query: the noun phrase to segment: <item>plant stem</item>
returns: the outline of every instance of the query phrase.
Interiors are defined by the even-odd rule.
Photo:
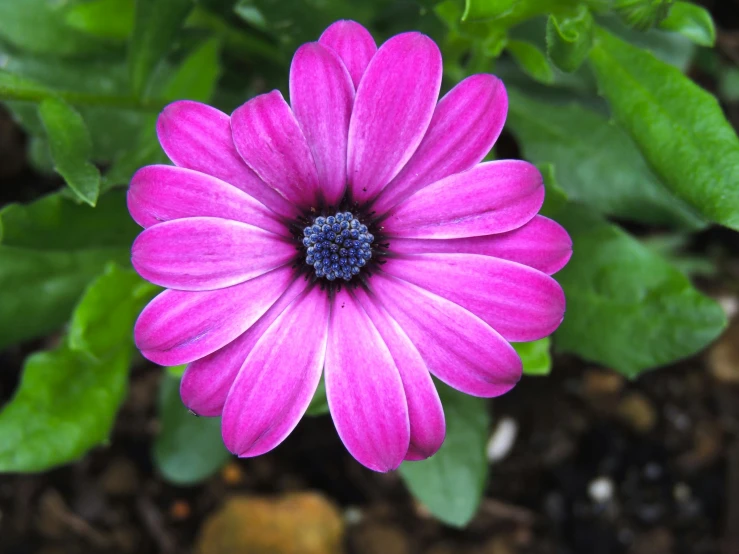
[[[17,89],[4,87],[0,83],[0,101],[22,101],[39,103],[50,97],[57,97],[75,106],[95,106],[116,108],[140,111],[160,112],[169,102],[161,99],[138,99],[132,96],[103,95],[69,91],[48,90],[40,88]]]

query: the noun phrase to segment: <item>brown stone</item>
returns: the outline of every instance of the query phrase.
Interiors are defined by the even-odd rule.
[[[652,430],[656,424],[657,420],[657,413],[651,401],[643,394],[636,392],[631,392],[624,397],[619,404],[618,409],[619,416],[636,431],[642,433],[646,433]]]
[[[169,514],[172,519],[177,521],[181,521],[189,518],[192,512],[190,505],[186,500],[180,499],[176,500],[170,505]]]
[[[739,319],[735,319],[734,321],[718,340],[713,344],[708,353],[708,363],[711,373],[715,379],[723,383],[735,385],[739,384]]]
[[[585,395],[590,398],[619,394],[625,385],[625,380],[622,376],[612,371],[590,369],[585,372],[583,376],[583,386]]]
[[[244,480],[244,476],[243,471],[238,463],[233,461],[225,465],[221,471],[222,480],[229,486],[236,486],[242,484]]]
[[[198,538],[196,551],[200,554],[343,554],[342,546],[344,529],[341,517],[335,506],[321,495],[310,493],[295,493],[276,498],[242,496],[229,499],[225,505],[205,522]]]

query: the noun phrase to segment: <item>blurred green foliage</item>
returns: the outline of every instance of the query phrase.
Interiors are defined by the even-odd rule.
[[[370,28],[379,43],[396,32],[420,29],[438,42],[444,56],[445,90],[473,72],[494,72],[505,80],[510,94],[509,129],[524,156],[541,167],[549,191],[544,213],[564,224],[574,239],[574,257],[557,277],[567,292],[568,310],[563,324],[552,339],[516,345],[528,375],[546,375],[551,369],[550,349],[576,354],[632,377],[700,351],[722,331],[726,319],[717,304],[694,288],[686,275],[706,269],[704,261],[679,256],[679,244],[641,242],[608,217],[658,229],[678,238],[714,223],[739,230],[739,141],[714,98],[685,74],[694,61],[711,66],[720,91],[728,101],[739,99],[739,69],[719,66],[710,50],[717,36],[709,12],[693,3],[658,0],[71,0],[0,0],[0,99],[29,134],[29,160],[40,174],[59,174],[68,187],[30,203],[8,205],[0,211],[0,347],[61,332],[59,346],[28,356],[17,395],[0,412],[0,471],[39,471],[76,459],[106,440],[126,390],[127,373],[134,353],[130,332],[137,313],[156,290],[130,270],[129,249],[137,230],[127,213],[124,187],[139,166],[167,162],[155,136],[156,114],[170,101],[184,98],[208,102],[228,113],[255,94],[286,86],[290,57],[300,43],[315,40],[334,19],[351,18]],[[474,514],[487,478],[484,449],[488,424],[485,402],[439,387],[447,410],[448,438],[442,450],[429,461],[403,464],[401,472],[412,492],[445,522],[462,527]],[[183,368],[174,368],[164,379],[160,405],[163,427],[152,456],[165,477],[180,484],[196,482],[216,471],[228,456],[220,442],[217,420],[193,419],[178,402],[177,380]],[[309,411],[315,416],[329,410],[321,387]]]

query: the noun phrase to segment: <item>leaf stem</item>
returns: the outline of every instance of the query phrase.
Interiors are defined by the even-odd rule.
[[[132,96],[94,94],[70,91],[63,91],[40,88],[25,88],[21,90],[3,86],[0,82],[0,101],[22,101],[39,103],[49,98],[56,97],[76,106],[98,106],[142,111],[159,112],[170,102],[162,99],[139,99]]]

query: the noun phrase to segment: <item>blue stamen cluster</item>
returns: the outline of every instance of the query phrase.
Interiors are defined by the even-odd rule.
[[[368,230],[367,226],[361,223],[349,212],[339,212],[334,215],[326,217],[321,216],[314,219],[313,224],[304,228],[302,242],[306,249],[306,264],[313,266],[316,277],[323,277],[330,281],[341,279],[348,281],[364,267],[372,257],[372,251],[371,247],[374,237]]]

